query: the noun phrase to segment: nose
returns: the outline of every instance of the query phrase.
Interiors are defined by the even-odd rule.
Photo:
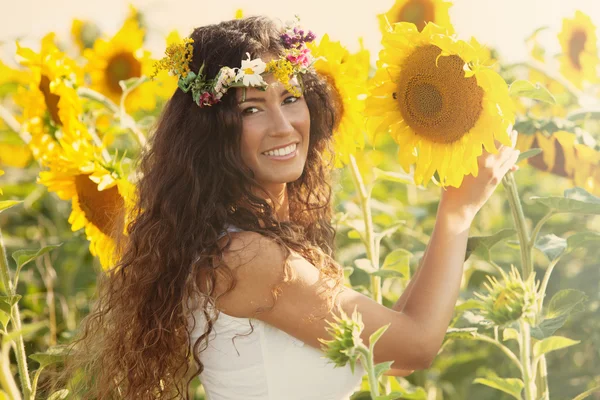
[[[270,134],[277,136],[286,136],[294,132],[294,128],[289,118],[290,114],[285,112],[281,107],[276,107],[274,111],[271,114],[271,125]]]

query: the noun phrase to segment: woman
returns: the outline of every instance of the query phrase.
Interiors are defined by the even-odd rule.
[[[391,324],[375,346],[375,362],[394,361],[390,375],[405,375],[430,366],[442,342],[458,296],[469,226],[508,170],[513,169],[519,151],[500,145],[498,154],[483,153],[479,160],[479,176],[467,176],[460,188],[443,189],[434,230],[420,268],[396,304],[390,309],[343,285],[342,267],[334,261],[330,177],[333,161],[324,155],[332,153],[332,132],[340,115],[334,89],[307,67],[306,60],[295,59],[297,71],[288,82],[275,68],[268,72],[293,46],[295,57],[305,53],[301,43],[313,39],[302,31],[283,31],[268,18],[254,17],[197,28],[189,37],[189,70],[175,69],[181,84],[165,107],[149,147],[141,159],[137,209],[126,238],[122,238],[118,266],[99,281],[99,302],[84,322],[83,334],[69,368],[86,367],[79,386],[86,390],[85,398],[188,398],[187,385],[198,373],[210,400],[239,399],[345,399],[356,390],[364,370],[358,365],[354,375],[348,367],[336,368],[321,356],[319,338],[327,338],[326,324],[340,308],[350,315],[356,306],[364,321],[363,341],[382,325]],[[188,368],[191,359],[197,368]]]

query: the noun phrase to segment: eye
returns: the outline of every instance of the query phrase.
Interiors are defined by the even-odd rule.
[[[284,104],[289,104],[294,103],[299,100],[299,97],[291,96],[289,96],[284,100]],[[290,100],[292,101],[289,101]]]
[[[258,108],[256,107],[246,107],[242,112],[243,114],[248,115],[254,114],[258,112]]]

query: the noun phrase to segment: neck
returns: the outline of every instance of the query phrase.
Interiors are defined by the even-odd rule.
[[[253,190],[253,194],[264,199],[272,207],[273,207],[276,220],[280,222],[289,221],[289,206],[286,182],[282,184],[278,184],[269,186],[262,185],[262,189],[257,189]]]

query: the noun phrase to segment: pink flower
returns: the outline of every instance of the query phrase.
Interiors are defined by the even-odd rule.
[[[300,64],[305,67],[307,67],[310,63],[310,50],[307,48],[303,48],[298,55],[289,54],[287,55],[287,59],[291,62],[295,64]]]

